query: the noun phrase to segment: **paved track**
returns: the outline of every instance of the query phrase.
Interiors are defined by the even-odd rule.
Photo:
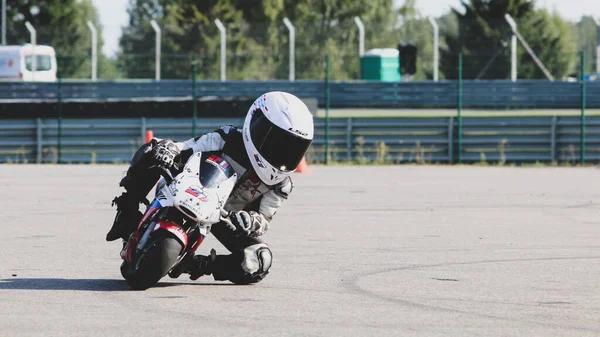
[[[106,243],[103,238],[115,213],[108,203],[119,190],[116,185],[125,166],[1,166],[0,175],[3,221],[0,239],[0,336],[456,336],[600,336],[600,221],[599,217],[600,171],[595,169],[443,167],[398,166],[392,167],[314,167],[311,174],[295,174],[295,192],[278,214],[266,238],[276,255],[272,272],[263,282],[252,286],[236,286],[203,278],[194,283],[183,277],[177,280],[165,279],[156,287],[143,292],[129,291],[119,272],[119,242]],[[212,237],[201,246],[202,253],[213,247],[224,250]]]

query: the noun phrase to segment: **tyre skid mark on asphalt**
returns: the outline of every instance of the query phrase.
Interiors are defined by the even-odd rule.
[[[415,265],[397,268],[388,268],[360,274],[350,278],[344,285],[351,291],[369,297],[373,297],[378,299],[419,309],[429,311],[433,311],[457,314],[464,314],[482,318],[506,321],[519,322],[561,329],[600,333],[600,329],[596,329],[545,322],[526,320],[497,315],[485,314],[450,308],[419,303],[417,302],[404,299],[395,298],[379,294],[364,288],[359,285],[360,280],[366,277],[393,272],[398,272],[408,270],[414,270],[453,266],[484,264],[536,261],[586,260],[593,260],[600,259],[600,256],[580,256],[576,257],[557,257],[537,258],[515,259],[507,259],[487,260],[464,262],[454,262],[424,265]]]

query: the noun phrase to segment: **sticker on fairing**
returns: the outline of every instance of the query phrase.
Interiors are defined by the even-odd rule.
[[[210,163],[220,168],[224,171],[225,171],[229,168],[229,164],[222,158],[216,155],[212,155],[206,160]]]
[[[258,155],[259,154],[254,154],[255,161],[257,162],[258,166],[262,168],[266,168],[266,167]]]
[[[187,193],[199,199],[203,202],[207,202],[207,198],[205,194],[203,194],[202,189],[198,186],[190,186],[184,191]]]

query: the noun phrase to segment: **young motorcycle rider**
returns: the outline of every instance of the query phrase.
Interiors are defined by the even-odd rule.
[[[238,181],[224,207],[225,211],[230,212],[229,221],[222,221],[211,226],[211,232],[232,254],[216,256],[214,248],[209,256],[197,255],[184,260],[179,271],[190,274],[190,279],[195,280],[201,276],[212,274],[215,280],[228,280],[239,285],[259,282],[267,275],[272,262],[272,253],[268,246],[260,237],[269,229],[272,218],[291,192],[293,187],[290,176],[296,169],[312,142],[314,129],[312,116],[305,104],[297,97],[288,93],[276,91],[263,94],[250,107],[241,130],[231,126],[224,126],[211,133],[182,142],[165,139],[155,139],[143,145],[134,155],[126,175],[119,184],[127,190],[112,202],[117,205],[117,213],[112,227],[105,237],[108,242],[120,238],[127,240],[143,216],[138,207],[140,203],[147,202],[146,197],[160,176],[157,165],[167,168],[182,167],[190,156],[195,152],[217,151],[231,164],[238,176]]]

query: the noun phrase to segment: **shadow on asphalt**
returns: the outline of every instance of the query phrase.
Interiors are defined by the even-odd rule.
[[[83,291],[132,291],[124,280],[114,279],[75,279],[53,278],[11,278],[7,279],[0,279],[0,290],[60,290]],[[235,285],[231,283],[198,283],[166,282],[162,281],[150,288],[162,288],[183,285],[195,285],[212,286]]]
[[[0,290],[8,289],[17,290],[61,290],[96,291],[128,291],[129,287],[124,280],[108,279],[75,279],[53,278],[11,278],[9,279],[0,279]],[[159,287],[164,284],[160,284],[156,286]]]

